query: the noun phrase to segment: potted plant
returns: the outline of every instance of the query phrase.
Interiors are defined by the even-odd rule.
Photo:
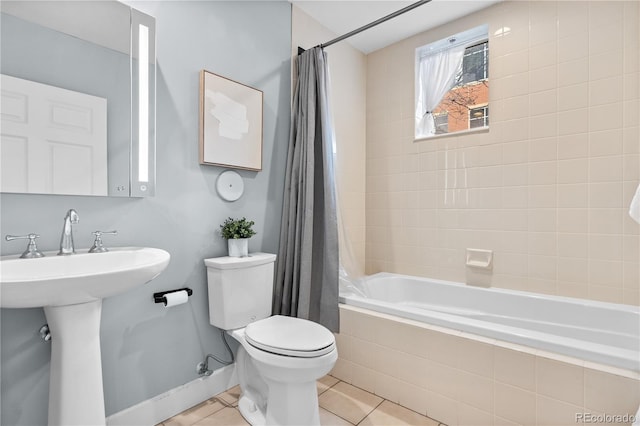
[[[255,224],[254,221],[249,221],[244,217],[241,219],[234,219],[229,216],[220,226],[220,232],[222,237],[228,240],[228,254],[232,257],[243,257],[248,256],[248,239],[257,233],[251,228]]]

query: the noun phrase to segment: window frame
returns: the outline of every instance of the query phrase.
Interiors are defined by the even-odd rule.
[[[486,103],[473,106],[469,106],[469,130],[475,129],[488,128],[489,126],[489,106],[488,102]],[[483,110],[483,116],[480,118],[472,118],[472,114],[474,110]],[[480,126],[472,126],[471,124],[473,120],[477,121],[482,120],[483,124]]]
[[[460,75],[460,81],[453,86],[454,88],[459,87],[465,86],[471,84],[480,83],[489,80],[489,40],[485,39],[466,47],[465,49],[465,53],[463,57],[462,69]],[[482,68],[483,72],[483,76],[482,78],[464,82],[464,62],[465,58],[472,56],[470,55],[480,54],[481,51],[484,59],[484,63]],[[466,53],[467,49],[468,50],[481,45],[485,45],[483,49],[477,52]]]
[[[444,112],[434,113],[434,119],[436,131],[435,135],[449,134],[448,133],[448,111],[442,111]],[[443,123],[438,123],[438,119],[442,119],[443,117],[447,120]],[[444,126],[446,126],[446,131],[440,132],[438,131]]]
[[[490,53],[488,25],[484,24],[440,40],[420,46],[415,49],[415,92],[414,105],[416,113],[416,123],[414,129],[414,142],[423,141],[428,139],[473,132],[488,131],[489,115],[488,107],[489,101],[489,65]],[[442,123],[435,125],[435,134],[423,134],[419,127],[423,125],[420,119],[422,113],[419,101],[419,87],[424,86],[425,77],[418,73],[422,61],[429,56],[461,45],[465,45],[465,51],[463,60],[453,85],[441,100],[439,105],[431,110],[435,122],[437,116],[447,113],[448,121],[445,132],[439,132],[444,127]],[[464,59],[477,54],[482,55],[481,64],[482,64],[481,79],[464,82]],[[476,105],[486,106],[483,126],[471,128],[469,114]],[[441,105],[446,101],[451,105],[458,103],[461,108],[447,109],[441,109]],[[456,89],[465,88],[469,87],[468,93],[453,91]],[[457,102],[456,96],[468,97],[462,103]],[[468,50],[480,46],[484,47],[468,54]],[[453,130],[450,130],[452,126],[451,118],[454,120]],[[477,87],[484,83],[487,88]],[[474,78],[479,74],[477,72],[472,74]],[[455,112],[452,118],[451,112]]]

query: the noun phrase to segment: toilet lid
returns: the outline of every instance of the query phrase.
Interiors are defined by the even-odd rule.
[[[256,348],[277,354],[298,357],[317,357],[333,351],[335,345],[335,337],[329,330],[319,324],[307,320],[296,318],[276,315],[248,324],[245,330],[245,338],[247,342]]]

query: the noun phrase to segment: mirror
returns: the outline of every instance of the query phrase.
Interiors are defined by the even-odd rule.
[[[0,70],[2,87],[0,158],[0,192],[138,197],[154,195],[155,186],[155,19],[115,0],[85,2],[77,1],[4,1],[0,2]]]

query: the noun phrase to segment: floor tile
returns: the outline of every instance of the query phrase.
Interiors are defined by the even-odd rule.
[[[346,420],[322,408],[319,409],[320,424],[323,426],[354,426]]]
[[[363,419],[384,400],[383,399],[365,391],[344,382],[340,382],[335,385],[320,395],[319,400],[320,406],[346,420],[354,424],[358,423]]]
[[[338,379],[332,376],[328,375],[326,375],[318,380],[317,383],[317,387],[318,395],[322,394],[324,392],[331,387],[340,381]]]
[[[317,384],[320,406],[319,413],[321,426],[400,426],[404,425],[427,426],[447,426],[418,413],[339,380],[331,376],[325,376],[319,380]],[[161,423],[156,426],[248,426],[237,408],[237,403],[240,392],[239,387],[236,386]]]
[[[440,423],[413,411],[392,402],[386,400],[358,424],[364,426],[399,426],[403,425],[424,426],[438,426]]]
[[[237,385],[232,388],[215,396],[218,398],[230,405],[236,407],[241,393],[239,385]]]
[[[197,405],[163,422],[163,426],[190,426],[207,417],[225,408],[224,404],[214,398],[212,398]]]
[[[207,417],[194,424],[194,426],[243,426],[250,425],[244,419],[237,408],[227,407]]]

